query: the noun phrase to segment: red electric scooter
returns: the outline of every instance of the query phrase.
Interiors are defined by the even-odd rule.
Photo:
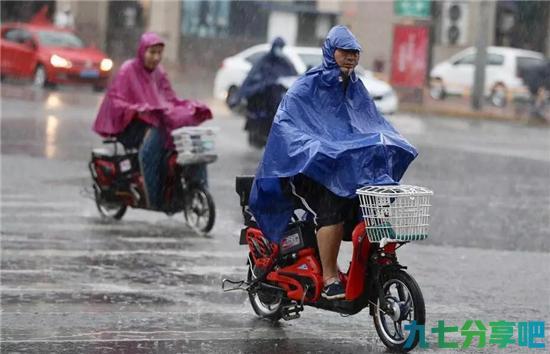
[[[104,139],[104,144],[112,145],[114,149],[94,149],[88,166],[93,180],[93,191],[97,208],[101,216],[105,218],[119,220],[124,216],[128,207],[165,212],[168,216],[182,211],[188,225],[199,233],[208,233],[214,225],[215,219],[215,204],[207,186],[205,165],[216,161],[217,155],[214,151],[214,129],[198,127],[186,127],[175,130],[172,134],[174,138],[175,149],[167,152],[165,158],[166,171],[163,182],[164,187],[162,192],[163,208],[158,210],[150,208],[146,203],[144,182],[138,158],[138,151],[119,147],[120,143],[116,138]],[[204,170],[204,176],[200,174]]]
[[[245,227],[241,230],[240,244],[245,244],[249,247],[247,279],[240,281],[224,279],[222,287],[224,291],[247,290],[252,307],[258,316],[275,321],[297,319],[305,305],[349,315],[353,315],[368,307],[378,334],[385,345],[392,350],[411,350],[418,344],[418,333],[408,334],[404,326],[414,321],[419,325],[425,324],[425,308],[422,293],[417,283],[397,260],[396,250],[407,242],[426,238],[427,234],[430,191],[422,187],[406,186],[389,186],[367,187],[358,190],[362,220],[354,219],[344,225],[346,232],[344,239],[353,243],[352,258],[347,272],[339,274],[345,289],[345,300],[327,300],[320,296],[323,286],[322,268],[318,253],[313,221],[298,217],[297,209],[284,235],[278,244],[269,241],[262,233],[249,210],[248,203],[253,177],[246,176],[236,178],[236,190],[239,195],[245,223]],[[415,335],[406,346],[409,335]]]

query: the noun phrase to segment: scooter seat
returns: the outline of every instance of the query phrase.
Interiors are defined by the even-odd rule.
[[[95,148],[97,149],[93,149],[92,152],[93,157],[103,158],[107,157],[111,157],[115,156],[114,151],[110,149],[102,148]]]

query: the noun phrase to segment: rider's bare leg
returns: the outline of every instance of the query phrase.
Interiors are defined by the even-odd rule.
[[[337,225],[322,226],[317,233],[317,239],[320,257],[323,270],[323,279],[325,283],[335,278],[338,279],[338,272],[337,259],[341,242],[342,240],[344,231],[343,224],[335,224]]]

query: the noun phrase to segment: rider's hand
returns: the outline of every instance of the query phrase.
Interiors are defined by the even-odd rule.
[[[234,108],[238,106],[239,105],[241,100],[239,96],[238,98],[238,95],[234,95],[232,96],[231,96],[227,103],[230,108]]]
[[[142,104],[144,105],[139,105],[136,110],[139,113],[144,113],[150,111],[152,107],[151,106],[147,104]]]
[[[144,113],[164,113],[167,109],[168,108],[160,107],[154,107],[148,104],[144,104],[137,107],[137,112],[141,114]]]

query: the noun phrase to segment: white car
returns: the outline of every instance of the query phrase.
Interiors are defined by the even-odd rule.
[[[521,78],[522,72],[525,68],[544,63],[544,54],[532,51],[506,47],[487,47],[487,63],[485,73],[485,84],[484,93],[493,105],[501,107],[514,98],[523,98],[528,97],[528,91]],[[476,51],[475,47],[470,47],[458,53],[447,60],[436,65],[430,72],[430,95],[435,99],[442,99],[448,94],[464,95],[470,93],[473,88]]]
[[[271,44],[261,44],[249,48],[233,56],[224,59],[221,66],[216,75],[214,85],[214,97],[223,100],[227,101],[230,96],[236,93],[238,89],[246,77],[249,71],[256,62],[271,49]],[[359,66],[356,70],[358,77],[360,78],[372,97],[379,111],[384,114],[388,114],[396,112],[398,108],[398,98],[391,86],[385,82],[374,77],[372,73],[363,69]],[[321,64],[322,62],[322,49],[314,47],[301,47],[285,46],[282,51],[294,66],[298,74],[302,75],[308,70]]]

